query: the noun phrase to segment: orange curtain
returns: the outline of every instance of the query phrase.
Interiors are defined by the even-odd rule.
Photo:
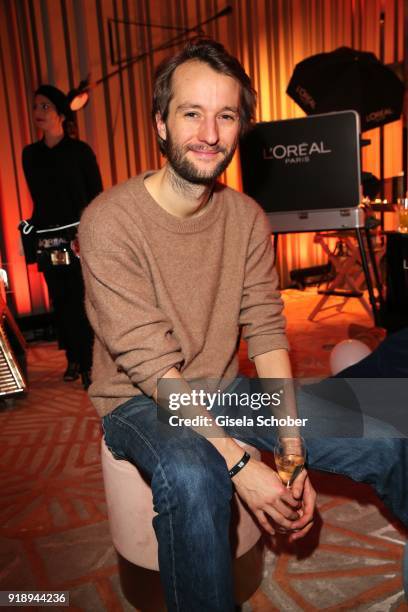
[[[190,28],[214,15],[226,5],[217,0],[43,0],[0,0],[0,72],[2,83],[0,90],[0,157],[0,220],[1,228],[0,255],[8,272],[12,291],[9,303],[18,315],[41,312],[48,308],[46,290],[35,266],[25,266],[16,228],[19,220],[30,215],[31,204],[21,167],[21,151],[25,145],[37,138],[30,114],[33,92],[40,82],[49,82],[68,92],[90,73],[93,81],[118,68],[112,61],[109,37],[109,20],[115,19],[111,28],[114,56],[124,59],[145,53],[180,34],[178,28]],[[380,54],[380,13],[385,13],[385,63],[403,59],[403,0],[232,0],[233,13],[203,27],[205,33],[220,41],[241,60],[259,93],[257,120],[266,121],[301,116],[302,112],[284,92],[296,63],[313,54],[346,45]],[[90,104],[78,114],[79,137],[90,144],[97,155],[106,188],[148,168],[158,168],[160,160],[150,121],[150,100],[154,67],[171,49],[149,55],[92,91]],[[287,285],[290,269],[324,262],[322,254],[313,242],[313,234],[292,234],[281,238],[278,265],[282,286]],[[401,122],[385,127],[385,177],[402,172]],[[373,143],[363,153],[363,169],[379,174],[378,129],[369,133]],[[240,188],[239,164],[235,158],[224,178],[231,187]],[[164,24],[176,29],[164,29],[127,24],[123,21]]]

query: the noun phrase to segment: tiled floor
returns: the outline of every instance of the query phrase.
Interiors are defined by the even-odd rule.
[[[27,397],[0,411],[1,477],[0,526],[0,590],[64,590],[70,592],[70,609],[93,612],[132,610],[120,594],[115,555],[110,542],[99,459],[100,422],[78,382],[65,384],[61,381],[63,358],[53,344],[37,344],[29,349],[30,389]],[[294,548],[287,548],[284,539],[270,543],[266,558],[264,579],[261,588],[244,607],[245,612],[338,610],[407,611],[408,605],[403,602],[400,565],[404,536],[379,504],[368,487],[354,484],[342,478],[313,473],[313,481],[319,493],[318,502],[319,513],[313,533]],[[307,317],[317,299],[314,293],[293,291],[285,292],[286,311],[295,373],[299,376],[314,376],[328,373],[329,354],[333,345],[350,334],[374,345],[381,337],[381,330],[370,330],[371,322],[357,301],[349,300],[341,314],[334,309],[318,316],[318,322],[309,322]],[[241,354],[244,369],[252,372],[242,347]],[[338,304],[338,298],[332,298],[331,303]]]

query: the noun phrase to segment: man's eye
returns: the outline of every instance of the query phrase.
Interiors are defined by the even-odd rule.
[[[187,112],[186,112],[184,116],[188,118],[197,118],[199,116],[197,112],[191,111]]]
[[[236,117],[233,115],[228,114],[224,114],[220,116],[221,118],[222,119],[228,121],[235,121]]]

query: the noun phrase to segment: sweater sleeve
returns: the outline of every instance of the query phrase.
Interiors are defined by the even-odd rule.
[[[251,360],[256,356],[277,349],[288,349],[288,343],[285,332],[285,319],[282,313],[283,303],[278,287],[279,283],[278,275],[274,263],[274,254],[271,241],[269,223],[261,211],[257,216],[254,225],[248,250],[240,312],[240,323],[243,327],[243,338],[248,342],[248,355]]]
[[[88,316],[98,338],[107,348],[119,371],[124,371],[134,385],[138,386],[146,395],[151,396],[156,388],[157,380],[173,367],[176,367],[183,362],[180,344],[173,332],[172,324],[156,304],[154,289],[149,277],[149,272],[134,252],[115,247],[110,241],[108,231],[103,232],[104,236],[99,242],[102,248],[95,247],[88,239],[89,233],[87,224],[81,220],[79,235],[81,250],[81,262],[86,290],[86,304]]]

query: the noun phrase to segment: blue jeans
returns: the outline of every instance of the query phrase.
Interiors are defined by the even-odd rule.
[[[233,590],[229,536],[230,506],[233,489],[224,460],[209,441],[188,428],[173,427],[158,420],[155,402],[144,396],[138,396],[125,403],[103,418],[106,444],[117,458],[129,460],[145,473],[151,482],[154,507],[156,514],[153,523],[158,542],[160,573],[169,612],[230,612],[234,610]],[[348,476],[354,480],[371,484],[379,496],[403,523],[408,526],[408,440],[395,437],[371,438],[336,438],[341,409],[327,402],[301,393],[298,399],[299,417],[306,418],[318,415],[326,436],[307,439],[308,463],[310,468]],[[276,435],[272,427],[268,433],[225,427],[228,434],[258,448],[271,451],[275,445]],[[364,424],[365,434],[383,425],[369,419]],[[214,406],[213,414],[222,409]],[[241,384],[238,378],[234,389]]]

